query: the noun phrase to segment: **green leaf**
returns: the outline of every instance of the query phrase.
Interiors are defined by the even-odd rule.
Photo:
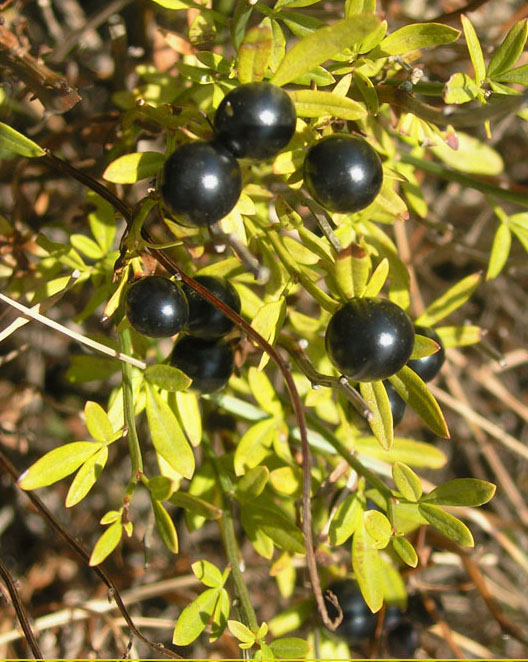
[[[280,548],[291,553],[305,554],[304,537],[300,530],[291,519],[278,508],[265,507],[261,505],[256,505],[254,502],[247,507],[252,509],[251,517],[255,525],[259,528]]]
[[[526,64],[521,66],[499,74],[495,74],[495,79],[503,83],[509,83],[520,84],[525,86],[528,85],[528,64]]]
[[[98,441],[105,443],[109,443],[115,439],[115,434],[111,423],[106,412],[98,403],[91,401],[87,401],[84,410],[84,417],[87,428],[91,436]]]
[[[371,261],[368,253],[363,247],[353,241],[352,243],[337,254],[334,264],[334,277],[337,285],[344,298],[352,298],[361,294],[364,290],[370,274]]]
[[[104,179],[112,183],[125,184],[132,184],[142,179],[154,177],[163,165],[165,158],[164,153],[152,152],[145,152],[141,153],[134,153],[125,155],[118,158],[109,164],[102,175]]]
[[[85,461],[78,471],[68,491],[65,503],[66,507],[71,507],[77,504],[86,496],[98,479],[104,468],[108,458],[108,446],[103,446],[100,450]]]
[[[211,627],[211,632],[209,638],[209,642],[214,642],[222,635],[226,627],[230,612],[231,606],[231,601],[227,592],[223,587],[219,593],[218,599],[213,612]]]
[[[157,453],[162,456],[173,469],[186,478],[192,478],[195,466],[195,461],[193,452],[176,417],[169,406],[152,386],[147,381],[146,385],[146,406],[147,418],[152,441]]]
[[[286,660],[303,659],[307,656],[309,649],[307,642],[302,639],[295,637],[289,637],[276,639],[270,643],[270,647],[274,655],[280,660]]]
[[[418,507],[421,515],[435,528],[448,538],[461,545],[470,547],[474,547],[474,541],[471,533],[467,526],[460,520],[436,505],[425,503],[420,503]]]
[[[176,394],[176,407],[179,420],[192,446],[196,447],[200,445],[202,438],[202,419],[197,394],[191,391],[178,391]]]
[[[392,446],[394,438],[392,413],[386,389],[381,381],[373,382],[361,382],[359,385],[361,394],[374,416],[368,422],[371,429],[376,438],[384,450],[389,450]]]
[[[166,509],[160,501],[153,499],[152,504],[156,527],[165,546],[173,553],[178,553],[178,539],[177,532],[172,519]]]
[[[447,459],[444,453],[437,447],[429,443],[402,438],[395,438],[393,445],[390,451],[384,451],[374,437],[358,437],[355,441],[355,449],[360,455],[363,454],[379,459],[389,464],[399,461],[415,467],[437,469],[445,466]]]
[[[389,272],[389,261],[385,256],[376,267],[373,272],[369,280],[360,296],[369,297],[376,297],[384,286]]]
[[[406,465],[400,462],[393,464],[392,473],[396,488],[405,499],[414,502],[418,501],[422,495],[422,488],[420,480],[416,473]]]
[[[468,325],[467,326],[457,327],[452,326],[448,327],[438,327],[435,329],[441,340],[445,348],[471,345],[480,342],[482,338],[482,330],[479,326]]]
[[[433,340],[425,336],[415,333],[415,339],[413,349],[410,359],[414,360],[428,356],[433,354],[437,352],[440,348],[438,344]]]
[[[112,510],[107,512],[100,520],[100,524],[107,525],[105,524],[110,524],[117,521],[121,519],[122,515],[122,509],[118,511]]]
[[[283,495],[296,498],[300,498],[302,495],[303,477],[301,468],[297,466],[284,466],[273,470],[270,474],[270,483],[276,491]]]
[[[269,343],[273,345],[282,328],[286,314],[287,307],[285,297],[281,296],[278,300],[269,302],[260,307],[250,325],[265,338]],[[258,368],[260,371],[265,367],[269,360],[269,355],[265,352],[261,358]]]
[[[89,203],[95,206],[95,211],[92,211],[88,216],[89,223],[91,232],[97,243],[101,247],[103,254],[107,254],[111,250],[116,233],[116,223],[114,215],[114,210],[111,204],[93,191],[87,191],[86,196]]]
[[[222,574],[216,566],[207,560],[203,560],[195,562],[190,566],[195,576],[205,585],[212,588],[219,588],[223,586],[225,582]]]
[[[405,365],[397,374],[390,377],[389,379],[399,394],[415,411],[435,434],[445,438],[449,438],[449,433],[445,419],[441,410],[438,404],[426,385],[416,373]]]
[[[222,515],[222,510],[216,506],[195,495],[179,491],[172,494],[169,499],[170,503],[178,507],[184,508],[187,511],[204,518],[214,520],[219,519]]]
[[[345,5],[345,16],[348,18],[358,14],[372,12],[376,11],[376,0],[346,0]]]
[[[475,83],[480,86],[486,78],[486,68],[479,40],[471,21],[462,13],[461,20],[463,29],[468,49],[475,74]]]
[[[248,643],[253,644],[256,639],[256,635],[246,626],[242,623],[238,621],[234,620],[228,620],[227,626],[232,635],[242,643]]]
[[[144,372],[144,376],[147,381],[154,386],[171,392],[182,391],[188,388],[193,381],[179,369],[170,365],[160,364],[156,364],[147,367]]]
[[[307,14],[290,11],[280,10],[276,16],[278,19],[282,20],[294,35],[300,38],[304,38],[325,25],[323,21]]]
[[[366,117],[367,112],[361,104],[348,97],[337,96],[332,92],[328,92],[316,90],[298,90],[289,92],[290,96],[294,102],[298,116],[308,118],[319,118],[326,115],[345,120],[357,120]]]
[[[497,277],[503,269],[507,261],[510,252],[512,236],[511,230],[506,223],[501,223],[498,228],[495,234],[490,255],[488,267],[486,274],[486,280],[491,280]]]
[[[368,534],[363,523],[362,523],[355,532],[353,537],[352,548],[352,566],[362,594],[367,604],[372,612],[377,612],[383,606],[383,595],[382,568],[379,551],[373,547]]]
[[[454,479],[440,485],[422,498],[420,503],[428,503],[447,506],[464,506],[475,507],[480,506],[488,502],[494,495],[496,488],[494,484],[479,479],[469,478],[463,478],[459,479]]]
[[[70,236],[70,241],[73,247],[88,258],[95,260],[100,260],[104,254],[101,248],[93,239],[81,234],[74,234]]]
[[[269,560],[272,558],[274,551],[274,544],[271,538],[260,528],[258,524],[253,518],[252,504],[250,503],[248,507],[241,508],[241,524],[249,540],[259,555]]]
[[[235,451],[234,462],[234,468],[237,476],[243,475],[246,471],[260,464],[260,463],[268,453],[274,437],[277,433],[277,425],[275,419],[269,418],[258,422],[247,430],[240,440]]]
[[[435,300],[415,322],[416,325],[423,326],[433,326],[439,321],[443,319],[466,302],[477,288],[481,281],[482,277],[481,273],[475,273],[461,280]]]
[[[99,564],[108,557],[117,546],[121,540],[123,529],[122,525],[120,521],[116,521],[108,527],[106,531],[100,536],[95,545],[90,558],[89,563],[90,566],[95,566]]]
[[[424,23],[420,24],[414,24],[405,26],[397,30],[385,38],[374,50],[369,53],[369,58],[373,59],[377,58],[404,54],[414,50],[450,43],[457,40],[460,35],[460,31],[445,25],[437,23]]]
[[[174,484],[172,480],[166,476],[162,475],[156,475],[149,479],[148,486],[151,496],[153,500],[162,501],[168,500],[172,495],[174,491]]]
[[[105,357],[94,356],[83,354],[75,354],[70,356],[70,363],[65,376],[68,381],[72,383],[82,383],[101,380],[106,380],[111,376],[120,370],[120,361],[109,356]]]
[[[0,122],[0,151],[10,152],[23,157],[32,158],[44,156],[47,153],[37,144],[5,123]]]
[[[407,539],[402,536],[397,536],[392,539],[392,545],[394,550],[403,562],[407,565],[414,568],[418,565],[418,557],[416,551],[411,543]]]
[[[488,65],[487,74],[489,78],[493,78],[502,73],[510,70],[521,55],[524,49],[528,35],[528,21],[525,19],[514,24],[501,44],[495,51]]]
[[[284,412],[276,391],[269,379],[264,372],[258,370],[252,366],[248,372],[248,383],[254,398],[263,411],[280,420],[284,418]]]
[[[331,545],[342,545],[353,534],[362,521],[363,515],[363,509],[359,500],[356,494],[349,494],[339,505],[329,527],[329,540]]]
[[[421,515],[418,508],[419,504],[415,503],[399,501],[393,504],[392,511],[392,520],[394,528],[398,533],[405,535],[414,531],[418,528],[428,523],[426,519]]]
[[[455,169],[466,173],[470,173],[486,175],[497,175],[503,172],[504,168],[504,163],[502,158],[499,153],[487,144],[477,138],[462,132],[457,132],[458,143],[458,147],[455,151],[444,142],[440,142],[435,146],[430,148],[433,153],[446,164]]]
[[[218,597],[220,590],[215,588],[210,588],[201,593],[195,600],[185,607],[178,618],[173,634],[173,643],[177,646],[186,646],[192,643],[201,633],[205,628],[211,619]]]
[[[481,89],[474,81],[471,77],[466,74],[461,72],[457,72],[450,77],[444,87],[443,94],[443,99],[446,104],[463,104],[478,98],[482,93]]]
[[[89,458],[101,449],[102,443],[83,441],[78,441],[63,445],[47,453],[27,469],[18,479],[17,484],[20,489],[31,490],[50,485],[73,473]]]
[[[251,28],[247,31],[241,44],[238,51],[237,66],[239,80],[243,84],[262,80],[266,73],[271,59],[273,48],[273,35],[270,27],[263,25],[259,25]]]
[[[290,82],[319,65],[330,59],[336,54],[360,42],[379,25],[379,19],[371,15],[364,14],[356,16],[352,19],[342,19],[330,26],[322,27],[295,44],[286,54],[270,82],[276,85],[281,86]]]
[[[269,469],[265,466],[257,466],[248,470],[238,482],[236,486],[236,499],[242,503],[247,503],[258,497],[264,489],[267,483],[269,476]]]
[[[371,80],[364,74],[359,69],[354,72],[354,81],[367,106],[369,114],[373,116],[377,115],[379,108],[379,101],[375,87]]]
[[[384,514],[376,510],[368,510],[364,512],[363,519],[365,529],[371,539],[370,544],[376,549],[384,549],[389,543],[392,533],[392,525]]]

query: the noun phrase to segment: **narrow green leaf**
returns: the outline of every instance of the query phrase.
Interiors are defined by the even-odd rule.
[[[348,18],[358,14],[372,12],[376,11],[376,0],[346,0],[345,5],[345,16]]]
[[[241,44],[238,50],[237,67],[239,80],[243,84],[262,80],[266,73],[271,59],[273,48],[273,36],[271,28],[262,24],[251,28],[247,31]]]
[[[392,533],[392,525],[384,514],[376,510],[368,510],[364,512],[363,518],[365,529],[371,539],[370,544],[376,549],[384,549],[389,543]]]
[[[238,482],[236,486],[236,496],[237,500],[244,503],[248,503],[258,497],[262,492],[267,484],[270,472],[266,466],[257,466],[248,470]]]
[[[335,96],[334,92],[328,92],[316,90],[296,90],[289,93],[295,105],[298,116],[308,118],[319,118],[326,115],[345,120],[357,120],[366,117],[367,112],[361,104],[348,97]]]
[[[287,84],[317,66],[332,58],[336,54],[348,48],[361,41],[378,26],[380,20],[371,15],[363,14],[350,19],[342,19],[330,26],[323,27],[305,37],[294,45],[286,54],[270,82],[279,86]]]
[[[389,261],[385,256],[376,267],[373,272],[364,290],[360,296],[369,297],[376,297],[384,286],[389,273]]]
[[[86,192],[87,201],[96,208],[88,216],[89,223],[91,232],[93,236],[105,255],[111,250],[116,233],[116,229],[117,225],[115,221],[114,210],[111,204],[93,191]]]
[[[422,495],[422,488],[420,480],[416,473],[406,465],[400,462],[393,464],[392,473],[396,488],[404,498],[410,501],[417,502]]]
[[[256,639],[256,635],[246,626],[242,623],[238,621],[234,620],[228,620],[227,626],[229,630],[234,637],[240,641],[244,643],[249,643],[253,644]]]
[[[147,367],[143,374],[146,380],[151,384],[157,387],[171,392],[182,391],[188,388],[193,381],[179,369],[169,365],[161,364],[155,364]]]
[[[449,438],[449,433],[445,419],[441,410],[438,404],[426,385],[417,374],[405,365],[397,374],[390,377],[390,381],[396,389],[398,393],[415,411],[435,434],[445,438]]]
[[[241,523],[245,533],[258,554],[264,558],[269,560],[272,558],[274,551],[274,544],[271,538],[258,526],[258,522],[255,521],[253,517],[252,505],[251,503],[246,507],[241,507]]]
[[[372,546],[363,522],[354,533],[352,545],[352,566],[362,594],[367,604],[373,613],[380,610],[383,604],[382,566],[378,550]]]
[[[462,14],[461,19],[463,30],[475,75],[475,83],[479,86],[483,83],[486,77],[486,68],[480,43],[474,28],[469,18]]]
[[[471,77],[466,74],[461,72],[457,72],[450,77],[444,87],[443,94],[443,99],[446,104],[460,104],[467,103],[479,97],[482,93],[481,89],[474,81]]]
[[[247,430],[240,440],[235,451],[234,462],[234,468],[237,476],[243,475],[247,469],[251,469],[259,464],[269,452],[274,436],[277,432],[277,426],[276,422],[272,417],[258,422]]]
[[[210,588],[201,593],[195,600],[185,607],[178,618],[173,634],[173,643],[177,646],[186,646],[192,643],[201,633],[205,628],[211,619],[218,597],[220,589]]]
[[[48,452],[22,473],[17,482],[20,489],[31,490],[50,485],[73,473],[89,458],[101,449],[102,443],[84,441],[78,441],[63,445]]]
[[[374,437],[358,437],[355,441],[355,449],[360,455],[363,454],[379,459],[389,464],[399,461],[414,467],[438,469],[446,465],[447,459],[446,455],[437,447],[429,443],[396,437],[390,451],[384,451]]]
[[[498,175],[504,171],[504,163],[500,154],[489,145],[475,137],[463,132],[457,132],[458,143],[458,147],[455,151],[444,142],[440,141],[434,146],[429,149],[446,164],[459,171],[466,173],[470,173],[486,175]]]
[[[486,280],[491,280],[497,277],[503,269],[509,256],[511,246],[512,234],[510,229],[506,223],[501,223],[498,228],[495,234],[490,255],[488,267],[486,274]]]
[[[274,344],[277,336],[281,330],[285,319],[287,306],[285,297],[281,296],[278,300],[269,302],[260,307],[250,325],[265,338],[270,344]],[[264,353],[257,368],[261,370],[266,366],[269,360],[269,355]]]
[[[528,252],[528,213],[524,212],[514,214],[509,217],[509,222],[510,228],[517,238],[522,244],[525,250]]]
[[[84,410],[85,423],[90,434],[95,440],[105,443],[109,443],[115,439],[115,434],[113,430],[112,425],[105,410],[97,403],[92,401],[87,401]]]
[[[404,54],[414,50],[450,43],[457,40],[460,35],[460,31],[445,25],[437,23],[424,23],[420,24],[414,24],[405,26],[397,30],[385,38],[374,50],[369,53],[371,59]]]
[[[445,292],[431,304],[419,318],[414,322],[418,325],[423,326],[433,326],[439,321],[443,319],[466,302],[477,288],[481,281],[482,277],[481,273],[475,273],[463,279]]]
[[[385,387],[381,381],[373,382],[361,382],[359,386],[361,394],[374,416],[368,422],[373,433],[383,449],[387,451],[392,447],[394,438],[392,413],[388,396]]]
[[[100,524],[105,525],[110,524],[117,521],[121,519],[122,515],[122,509],[118,511],[116,510],[111,510],[106,513],[100,520]]]
[[[108,527],[104,533],[100,536],[95,545],[90,558],[89,563],[90,566],[94,566],[99,564],[108,557],[117,546],[121,540],[123,529],[122,525],[120,521],[116,521]]]
[[[195,576],[205,585],[212,588],[219,588],[223,586],[224,582],[222,574],[216,566],[207,560],[203,560],[195,562],[190,566]]]
[[[112,183],[127,184],[132,184],[142,179],[153,177],[157,174],[165,161],[165,157],[163,153],[153,152],[144,152],[142,153],[134,153],[125,155],[118,158],[109,164],[102,175],[104,179]]]
[[[177,532],[172,519],[166,509],[161,502],[153,499],[152,504],[156,527],[165,546],[173,553],[178,553],[178,539]]]
[[[152,386],[147,381],[146,386],[146,409],[149,428],[153,444],[156,450],[176,472],[187,478],[192,478],[195,466],[195,461],[193,452],[176,417],[169,406]]]
[[[392,539],[392,545],[394,550],[403,562],[407,565],[414,568],[418,565],[418,556],[412,544],[407,539],[402,536],[397,536]]]
[[[362,521],[363,513],[363,509],[359,500],[356,494],[349,494],[339,505],[329,527],[329,540],[331,545],[342,545],[353,534]]]
[[[286,551],[292,553],[305,554],[304,540],[304,536],[293,520],[291,519],[278,508],[274,508],[257,505],[253,502],[248,507],[252,509],[251,517],[255,525],[263,531],[277,546]]]
[[[213,612],[211,627],[211,632],[209,638],[209,642],[214,642],[222,635],[225,630],[229,616],[231,607],[231,601],[227,592],[223,587],[219,593],[218,599]]]
[[[88,258],[94,260],[100,260],[104,254],[101,248],[93,239],[81,234],[74,234],[70,236],[70,241],[73,247]]]
[[[467,526],[460,520],[436,505],[425,503],[420,503],[418,507],[421,515],[435,528],[451,540],[461,545],[470,547],[474,547],[474,541],[471,533]]]
[[[525,86],[528,85],[528,64],[523,65],[505,72],[495,75],[496,80],[503,83],[509,83],[520,84]]]
[[[392,509],[392,520],[394,528],[399,534],[405,535],[414,531],[421,526],[428,524],[427,520],[421,515],[417,503],[399,501],[394,503]]]
[[[421,503],[428,503],[446,506],[464,506],[475,507],[480,506],[488,502],[494,495],[496,488],[494,484],[479,479],[469,478],[464,478],[460,479],[453,479],[437,487],[421,499]]]
[[[273,47],[269,65],[271,72],[275,73],[286,52],[286,39],[280,23],[272,18],[270,22],[273,36]]]
[[[152,499],[158,501],[164,501],[169,499],[172,495],[175,489],[174,482],[168,477],[164,475],[157,475],[150,478],[148,482],[148,487]]]
[[[222,515],[222,510],[216,506],[197,496],[179,491],[172,494],[169,499],[170,503],[178,507],[184,508],[187,511],[204,518],[214,520],[219,519]]]
[[[108,458],[108,446],[103,446],[100,450],[85,461],[78,471],[68,491],[65,503],[66,507],[71,507],[77,504],[86,496],[98,479],[104,468]]]
[[[308,643],[302,639],[295,637],[289,637],[276,639],[270,643],[270,647],[274,655],[280,660],[288,660],[303,659],[307,656],[309,649]]]
[[[498,75],[506,71],[510,70],[520,57],[524,49],[528,35],[528,20],[524,19],[514,24],[499,47],[495,51],[488,65],[487,74],[489,78],[493,78]]]
[[[449,326],[441,327],[436,327],[436,331],[440,338],[445,348],[471,345],[480,342],[482,338],[482,331],[481,327],[470,325],[460,327]]]
[[[364,290],[370,274],[371,262],[370,256],[367,251],[363,247],[353,241],[351,244],[341,251],[336,257],[334,265],[334,277],[337,285],[345,298],[351,298],[355,296],[359,296]]]
[[[376,90],[374,85],[368,77],[357,69],[354,73],[354,81],[358,88],[367,106],[369,114],[373,116],[377,115],[379,108],[379,102]]]
[[[9,152],[23,157],[32,158],[44,156],[46,152],[37,144],[5,123],[0,122],[0,151]]]
[[[270,474],[270,483],[276,491],[283,495],[285,495],[296,498],[300,498],[302,495],[302,489],[303,481],[302,470],[296,466],[284,466],[273,470]]]
[[[284,412],[276,391],[269,379],[264,372],[258,370],[252,366],[248,372],[248,381],[250,389],[256,401],[263,411],[280,420],[284,418]]]
[[[425,357],[435,353],[439,350],[439,345],[433,340],[427,337],[423,336],[419,334],[415,334],[415,340],[412,353],[410,359],[417,359]]]

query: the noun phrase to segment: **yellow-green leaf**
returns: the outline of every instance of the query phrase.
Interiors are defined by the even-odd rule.
[[[209,637],[209,642],[214,642],[222,635],[226,627],[231,607],[231,601],[227,592],[223,587],[219,593],[218,599],[214,609],[212,617],[211,630]]]
[[[169,499],[175,490],[174,483],[170,478],[164,475],[157,475],[150,478],[148,482],[148,486],[152,499],[158,501],[164,501]]]
[[[249,469],[239,481],[236,487],[236,497],[238,501],[246,503],[255,499],[262,493],[267,483],[270,474],[269,469],[265,466],[257,466]]]
[[[482,331],[481,327],[470,325],[459,327],[452,326],[438,327],[435,330],[439,336],[445,348],[472,345],[480,342],[482,338]]]
[[[383,591],[382,568],[379,551],[373,547],[368,534],[363,523],[361,524],[354,533],[352,545],[352,566],[362,594],[367,604],[372,612],[377,612],[383,606]]]
[[[446,104],[463,104],[478,98],[482,93],[480,88],[471,77],[466,74],[461,72],[457,72],[450,77],[444,87],[443,94],[443,99]]]
[[[286,466],[272,470],[270,474],[270,482],[274,489],[281,494],[292,497],[299,498],[302,494],[303,477],[300,467]]]
[[[392,447],[394,438],[393,429],[393,419],[389,399],[382,381],[376,381],[374,382],[360,382],[360,389],[361,394],[367,404],[373,415],[368,422],[371,429],[376,438],[384,450],[388,451]]]
[[[337,285],[343,297],[348,299],[358,296],[362,293],[369,278],[371,263],[370,257],[366,249],[353,241],[349,246],[342,250],[336,257],[334,264],[334,277]]]
[[[435,353],[439,350],[439,346],[437,342],[425,336],[419,334],[415,334],[415,339],[412,353],[410,357],[413,360],[425,357]]]
[[[205,585],[212,588],[215,588],[223,586],[224,582],[223,576],[219,569],[213,564],[206,560],[201,560],[192,564],[191,568],[195,576]]]
[[[270,647],[277,660],[284,660],[303,659],[307,656],[309,649],[308,643],[302,639],[295,637],[284,638],[276,639],[270,643]]]
[[[178,418],[192,446],[196,447],[200,445],[202,438],[202,419],[197,395],[191,391],[178,391],[176,394],[176,403]]]
[[[528,21],[525,19],[514,24],[502,43],[495,51],[488,65],[487,74],[489,78],[493,78],[510,69],[520,57],[524,49],[528,35]]]
[[[371,539],[370,544],[376,549],[384,549],[389,543],[392,533],[392,529],[391,524],[384,514],[376,510],[368,510],[363,513],[363,518],[365,529]]]
[[[122,525],[120,521],[116,521],[108,527],[108,529],[100,536],[95,545],[89,561],[89,566],[94,566],[99,564],[108,557],[117,546],[121,540],[123,529]]]
[[[24,490],[31,490],[50,485],[73,473],[89,458],[101,449],[102,443],[83,441],[78,441],[63,445],[48,452],[22,473],[17,482],[18,486]]]
[[[178,539],[177,532],[171,517],[161,502],[156,500],[152,500],[152,504],[156,527],[165,546],[173,553],[178,553]]]
[[[264,77],[268,68],[271,59],[273,47],[273,35],[270,27],[263,25],[259,25],[251,28],[247,31],[241,44],[238,51],[237,66],[239,80],[242,84],[249,83],[253,81],[261,81]]]
[[[450,43],[457,40],[460,35],[460,31],[443,24],[435,23],[419,23],[405,26],[397,30],[383,39],[375,49],[368,54],[371,59],[404,54],[414,50]]]
[[[416,473],[406,465],[400,462],[393,464],[392,473],[396,488],[401,494],[406,499],[413,502],[417,502],[422,495],[422,488],[420,480]]]
[[[260,307],[251,323],[252,327],[264,337],[269,343],[273,345],[277,336],[280,332],[285,318],[287,306],[285,297],[281,296],[278,300],[269,302]],[[266,366],[269,360],[269,355],[264,353],[257,368],[261,370]]]
[[[499,153],[490,146],[477,138],[462,132],[457,132],[458,143],[458,147],[455,151],[444,142],[439,141],[435,146],[430,148],[433,153],[446,164],[455,169],[466,173],[470,173],[486,175],[497,175],[503,172],[504,168],[504,163],[502,158]]]
[[[363,509],[359,500],[356,494],[349,494],[341,503],[337,509],[334,517],[331,522],[329,530],[329,540],[332,545],[341,545],[350,537],[361,523],[363,515]]]
[[[66,507],[71,507],[77,504],[86,496],[98,479],[103,470],[108,458],[108,448],[105,444],[100,450],[85,461],[78,471],[70,486],[65,503]]]
[[[397,536],[392,539],[393,548],[403,562],[407,565],[414,568],[418,563],[418,556],[412,544],[407,539],[402,536]]]
[[[486,274],[486,280],[491,280],[497,277],[503,269],[509,256],[511,246],[512,234],[510,229],[506,223],[501,223],[498,228],[495,234],[490,255],[488,267]]]
[[[253,644],[255,642],[256,636],[249,628],[242,623],[238,621],[234,620],[228,620],[227,626],[229,630],[234,637],[240,641],[244,643],[249,643]]]
[[[234,468],[237,476],[243,475],[247,469],[251,469],[259,464],[269,452],[274,436],[277,432],[277,424],[274,418],[269,418],[260,421],[255,424],[246,431],[240,440],[235,451],[234,462]]]
[[[330,92],[306,89],[302,90],[293,91],[289,93],[295,105],[298,117],[315,118],[319,118],[326,115],[345,120],[357,120],[366,117],[367,113],[366,109],[359,103],[348,97],[337,96],[334,92]]]
[[[192,381],[187,375],[177,368],[169,365],[161,364],[155,364],[147,367],[143,374],[145,379],[151,384],[157,387],[171,392],[182,391],[186,389],[191,385]]]
[[[458,506],[475,507],[480,506],[488,502],[493,496],[497,487],[488,481],[472,478],[461,478],[451,480],[438,486],[421,499],[421,503],[428,503],[447,506]]]
[[[360,455],[363,454],[379,459],[389,464],[399,461],[415,467],[437,469],[445,466],[447,459],[446,455],[437,447],[429,443],[396,437],[390,451],[384,451],[374,437],[360,437],[355,440],[355,449]]]
[[[461,545],[470,547],[474,547],[474,541],[471,533],[467,526],[460,520],[438,506],[425,503],[420,503],[418,507],[421,515],[435,528],[448,538]]]
[[[23,157],[32,158],[44,156],[46,152],[37,144],[5,123],[0,122],[0,151],[9,152]]]
[[[480,86],[484,81],[486,77],[486,68],[479,40],[474,28],[469,18],[462,14],[461,19],[463,30],[475,75],[475,83]]]
[[[177,646],[186,646],[193,642],[201,633],[205,629],[211,618],[216,604],[220,589],[214,588],[206,589],[203,593],[202,593],[182,611],[177,621],[173,634],[173,643]]]
[[[256,401],[262,410],[278,419],[282,419],[284,415],[282,406],[277,396],[277,393],[266,374],[252,366],[248,372],[248,382],[252,393]]]
[[[385,256],[376,267],[373,272],[369,280],[360,296],[369,297],[376,297],[384,286],[389,272],[389,261]]]
[[[446,317],[465,303],[471,296],[480,284],[482,277],[481,273],[475,273],[463,279],[450,288],[432,303],[416,321],[416,325],[423,326],[432,326]]]
[[[84,411],[85,422],[90,435],[96,440],[105,443],[109,443],[115,439],[115,434],[111,423],[105,410],[97,403],[92,401],[88,401],[85,406]]]
[[[142,179],[153,177],[158,173],[165,160],[164,154],[156,152],[145,152],[141,153],[134,153],[125,155],[118,158],[109,164],[102,175],[104,179],[110,182],[122,184],[132,184]]]

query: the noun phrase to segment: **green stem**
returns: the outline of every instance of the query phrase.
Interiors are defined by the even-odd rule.
[[[132,369],[131,365],[122,361],[123,404],[125,425],[128,430],[128,438],[129,450],[131,461],[131,479],[130,483],[136,483],[139,477],[143,472],[143,465],[141,451],[135,423],[135,417],[133,396]],[[121,351],[128,354],[131,350],[131,337],[129,328],[125,328],[119,332]]]
[[[414,166],[428,173],[443,179],[461,184],[463,186],[477,190],[483,193],[524,207],[528,207],[528,196],[524,193],[518,193],[510,189],[504,189],[484,181],[451,169],[441,164],[417,158],[409,154],[402,154],[401,161]]]

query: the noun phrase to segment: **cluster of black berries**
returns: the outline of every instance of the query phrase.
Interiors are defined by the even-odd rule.
[[[237,158],[260,160],[273,157],[289,142],[295,131],[296,119],[295,107],[288,94],[280,88],[265,82],[244,84],[228,93],[219,105],[214,118],[215,137],[211,142],[199,141],[185,144],[177,148],[167,161],[164,168],[161,193],[165,207],[183,224],[195,226],[209,226],[225,216],[235,207],[241,192],[242,178]]]
[[[394,605],[386,607],[381,640],[391,658],[413,658],[419,645],[420,633],[420,627],[427,627],[433,624],[433,619],[425,607],[421,594],[414,594],[409,596],[407,608],[403,610]],[[342,638],[353,648],[368,644],[376,632],[378,620],[378,614],[373,614],[365,601],[356,582],[351,580],[336,581],[328,587],[337,598],[343,613],[343,620],[337,629],[336,634]],[[329,615],[334,619],[337,615],[337,609],[327,600]],[[443,612],[441,603],[435,600],[435,607],[441,616]]]
[[[180,333],[170,358],[170,363],[181,370],[193,380],[191,388],[206,393],[215,391],[223,387],[231,376],[234,365],[233,347],[223,337],[233,329],[234,323],[218,309],[186,284],[180,285],[164,277],[156,276],[147,276],[133,283],[126,293],[126,313],[131,326],[142,335],[154,338],[169,337]],[[238,293],[227,280],[211,276],[196,276],[195,280],[228,307],[240,314],[241,304]]]

